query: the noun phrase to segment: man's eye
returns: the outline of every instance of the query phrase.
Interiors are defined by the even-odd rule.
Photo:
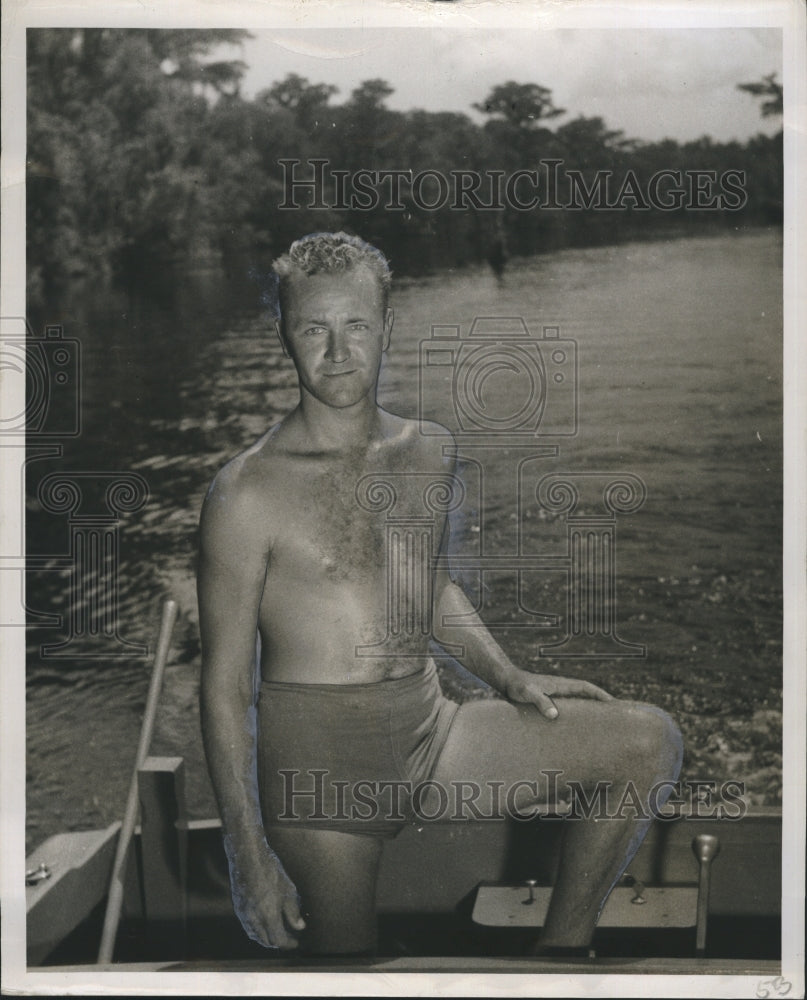
[[[325,328],[321,326],[314,326],[305,329],[304,333],[307,335],[312,334],[317,334],[325,332]]]
[[[368,324],[361,322],[357,322],[350,325],[352,329],[361,331],[369,329]]]

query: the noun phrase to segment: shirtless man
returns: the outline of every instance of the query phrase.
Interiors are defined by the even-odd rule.
[[[456,705],[442,697],[429,651],[429,628],[396,628],[381,657],[363,653],[391,636],[387,592],[390,569],[384,511],[361,495],[361,485],[378,480],[397,484],[399,504],[423,515],[404,485],[414,472],[450,484],[453,466],[450,434],[421,435],[418,423],[384,411],[375,399],[379,370],[392,330],[387,261],[375,248],[345,234],[321,234],[301,239],[274,265],[279,275],[279,338],[298,373],[300,401],[294,410],[218,473],[203,504],[198,586],[203,653],[201,703],[205,748],[222,818],[235,910],[250,937],[268,947],[343,954],[373,951],[376,939],[374,893],[383,840],[405,825],[382,810],[357,809],[359,780],[464,781],[515,783],[550,768],[573,780],[592,790],[601,780],[633,784],[642,797],[659,781],[676,778],[681,759],[681,736],[670,718],[655,708],[617,700],[588,682],[526,672],[515,666],[475,615],[466,596],[431,556],[414,545],[400,549],[394,571],[408,582],[410,604],[430,600],[434,639],[462,651],[461,663],[505,697]],[[566,824],[560,869],[540,944],[545,953],[587,947],[605,899],[650,825],[630,818],[605,822],[583,819]],[[298,783],[312,774],[327,783],[320,796],[289,795],[289,777]],[[478,626],[469,628],[444,623],[457,614]],[[445,513],[436,520],[436,538],[446,534]],[[255,665],[256,632],[260,635],[259,677]],[[401,615],[415,615],[404,599]]]

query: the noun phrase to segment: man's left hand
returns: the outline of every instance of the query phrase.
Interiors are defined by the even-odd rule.
[[[610,694],[590,682],[551,675],[535,674],[520,669],[508,680],[504,694],[512,702],[534,704],[545,718],[554,719],[559,715],[558,710],[552,699],[558,697],[588,698],[607,702],[614,700]]]

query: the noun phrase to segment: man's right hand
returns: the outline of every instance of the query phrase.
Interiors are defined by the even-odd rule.
[[[264,844],[264,856],[259,863],[247,866],[229,852],[231,887],[234,909],[244,929],[250,938],[267,948],[293,949],[299,946],[298,937],[306,925],[301,913],[299,897],[296,888],[284,869],[279,859],[268,846]]]

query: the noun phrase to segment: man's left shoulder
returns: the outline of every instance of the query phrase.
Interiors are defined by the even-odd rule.
[[[389,413],[391,419],[390,428],[397,443],[423,459],[431,459],[439,464],[443,464],[447,458],[453,459],[456,446],[453,436],[447,428],[435,422],[409,418]]]

